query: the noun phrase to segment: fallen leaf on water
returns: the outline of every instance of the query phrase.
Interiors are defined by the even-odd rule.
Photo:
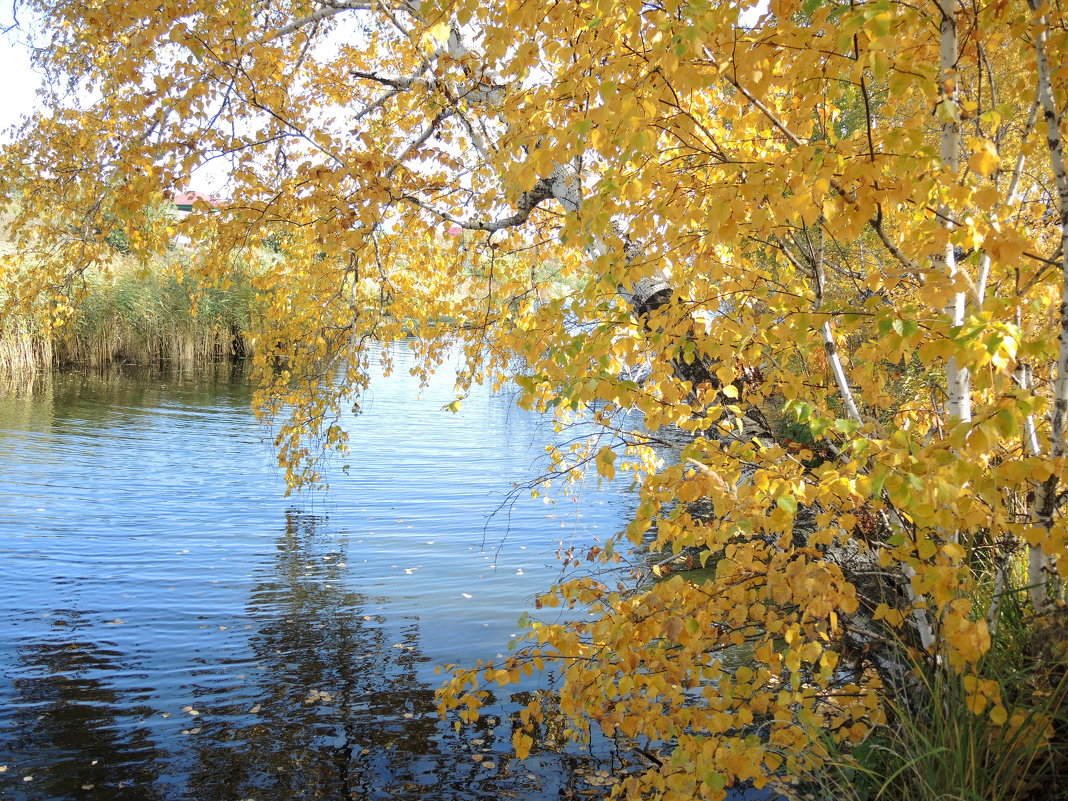
[[[257,704],[252,707],[249,711],[250,714],[254,714],[258,713],[261,709],[261,705]]]
[[[408,712],[403,714],[403,717],[407,719],[411,719],[414,717],[413,713]]]
[[[90,790],[94,788],[96,786],[93,784],[83,784],[85,785],[81,785],[81,789],[86,790]]]
[[[482,767],[486,769],[492,770],[496,768],[496,765],[494,761],[482,761]]]
[[[473,761],[478,762],[480,762],[486,757],[482,754],[473,754],[472,757]]]
[[[123,624],[127,621],[125,621],[119,618],[110,621],[106,621],[107,624],[115,625],[116,624]]]

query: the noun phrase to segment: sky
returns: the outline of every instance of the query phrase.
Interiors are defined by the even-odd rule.
[[[25,43],[25,32],[15,30],[0,36],[0,74],[6,76],[5,84],[0,101],[0,141],[6,141],[11,135],[6,131],[24,116],[30,112],[34,103],[34,94],[40,83],[40,77],[31,69],[29,50]],[[0,12],[0,29],[6,28],[12,24],[11,5],[8,1]]]

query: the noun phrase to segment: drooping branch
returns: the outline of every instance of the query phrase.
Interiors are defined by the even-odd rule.
[[[794,146],[801,147],[804,143],[771,109],[758,98],[734,75],[722,69],[717,59],[711,53],[706,53],[712,65],[720,71],[728,82],[736,89]],[[875,232],[891,255],[911,274],[918,275],[922,273],[920,266],[906,255],[890,238],[884,229],[882,208],[877,203],[875,215],[869,219],[868,223]],[[831,178],[829,184],[836,194],[850,204],[856,203],[837,179]]]

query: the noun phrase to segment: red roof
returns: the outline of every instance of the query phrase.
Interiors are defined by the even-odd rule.
[[[188,190],[174,195],[173,201],[177,206],[187,205],[191,205],[197,200],[201,200],[212,206],[219,206],[223,204],[222,200],[214,196],[210,196],[203,193],[192,190]]]

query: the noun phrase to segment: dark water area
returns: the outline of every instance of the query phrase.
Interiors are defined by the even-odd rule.
[[[595,792],[607,743],[593,753],[538,751],[522,763],[509,757],[513,712],[546,678],[502,690],[478,725],[457,731],[434,708],[435,666],[493,658],[505,652],[520,616],[559,573],[554,554],[560,545],[589,543],[620,528],[634,502],[623,489],[608,488],[547,504],[524,493],[494,515],[514,486],[538,473],[553,430],[545,419],[516,409],[508,397],[477,390],[458,415],[440,410],[453,396],[449,374],[420,390],[400,349],[397,372],[362,398],[363,415],[350,420],[352,455],[329,470],[331,491],[286,498],[266,433],[249,413],[250,387],[240,372],[185,376],[132,371],[56,375],[33,390],[0,395],[0,799],[42,799],[554,799]]]

